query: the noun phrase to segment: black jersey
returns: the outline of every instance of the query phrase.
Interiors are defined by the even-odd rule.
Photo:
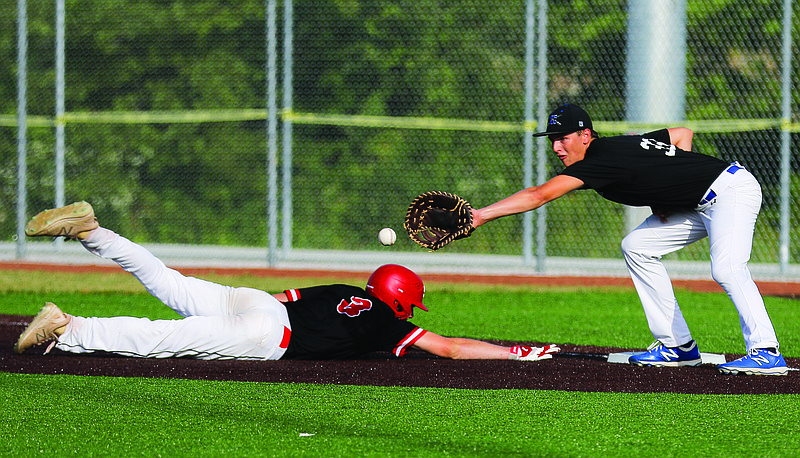
[[[389,351],[400,358],[426,331],[407,321],[397,318],[391,308],[361,288],[347,285],[326,285],[285,291],[288,298],[286,305],[292,329],[291,338],[286,352],[281,359],[340,359],[356,357],[373,351]]]
[[[730,164],[719,159],[706,155],[682,150],[671,144],[667,128],[642,135],[633,135],[598,138],[591,142],[583,159],[565,168],[561,173],[584,181],[584,189],[593,189],[606,199],[631,206],[651,206],[678,209],[695,207],[713,182]]]

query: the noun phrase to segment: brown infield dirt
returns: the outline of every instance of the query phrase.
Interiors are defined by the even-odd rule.
[[[468,389],[516,389],[597,392],[714,394],[800,394],[800,370],[790,370],[788,376],[765,376],[723,375],[712,365],[705,364],[697,367],[653,368],[606,362],[607,354],[638,349],[581,346],[556,343],[563,349],[554,359],[536,362],[485,360],[448,360],[413,350],[400,360],[387,353],[374,353],[355,360],[320,361],[206,361],[180,358],[160,359],[136,359],[97,353],[87,356],[64,353],[54,349],[44,356],[44,347],[34,347],[20,355],[13,351],[14,344],[32,316],[0,315],[0,372],[39,374],[65,374],[89,376],[142,377],[286,383],[305,383],[351,385],[425,387]],[[560,277],[509,277],[435,274],[425,276],[426,281],[502,284],[571,285],[630,285],[629,279]],[[270,269],[178,269],[188,275],[201,275],[205,273],[296,277],[303,276],[351,276],[361,280],[364,272],[278,271]],[[36,270],[105,271],[105,266],[58,266],[17,263],[0,263],[0,268]],[[800,283],[759,283],[762,294],[800,298]],[[722,291],[713,281],[675,281],[675,287],[704,291]],[[785,358],[789,368],[800,368],[800,358]],[[725,355],[728,362],[742,355]],[[512,342],[490,341],[511,346]],[[543,342],[523,342],[541,346]]]

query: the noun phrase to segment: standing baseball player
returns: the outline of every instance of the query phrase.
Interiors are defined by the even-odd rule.
[[[392,264],[379,267],[369,278],[365,289],[346,285],[330,285],[288,290],[274,296],[264,291],[243,287],[234,288],[183,275],[167,267],[147,250],[110,230],[98,226],[91,204],[80,202],[68,206],[42,212],[27,223],[26,234],[30,236],[63,236],[79,240],[87,250],[101,257],[113,260],[139,280],[148,292],[185,318],[173,320],[153,320],[129,317],[90,318],[66,315],[54,304],[48,303],[20,336],[14,350],[21,353],[32,346],[46,342],[62,351],[77,353],[104,351],[126,356],[151,358],[188,357],[200,359],[239,359],[262,360],[293,359],[346,359],[377,351],[389,351],[397,357],[403,356],[409,348],[415,347],[438,356],[456,359],[506,359],[532,361],[551,358],[560,348],[552,344],[542,348],[517,345],[506,347],[471,339],[443,337],[413,325],[407,319],[412,317],[414,306],[428,311],[423,304],[424,286],[422,280],[408,268]]]
[[[755,224],[761,206],[761,189],[756,179],[738,163],[727,163],[713,157],[691,152],[693,131],[682,127],[665,129],[644,134],[599,138],[587,113],[577,105],[565,104],[550,113],[546,131],[533,135],[549,137],[554,152],[566,167],[560,174],[541,185],[526,189],[484,208],[473,210],[473,227],[478,227],[494,219],[535,209],[573,190],[593,189],[606,199],[631,206],[650,206],[654,213],[623,239],[622,246],[623,255],[641,301],[651,331],[656,341],[646,352],[629,358],[632,364],[650,366],[692,366],[701,364],[701,357],[674,295],[670,279],[661,261],[662,256],[709,236],[713,277],[728,294],[738,311],[747,353],[744,357],[718,366],[721,373],[738,374],[786,375],[788,370],[764,302],[747,266],[750,257]]]

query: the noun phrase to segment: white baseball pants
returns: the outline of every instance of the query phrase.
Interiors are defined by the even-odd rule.
[[[778,347],[779,343],[762,298],[747,266],[751,253],[756,220],[760,209],[762,197],[760,186],[754,176],[742,167],[734,172],[724,171],[710,187],[717,195],[711,202],[692,210],[672,214],[665,223],[653,214],[624,238],[622,244],[623,254],[643,307],[651,331],[655,339],[669,347],[682,345],[693,339],[675,297],[670,279],[661,259],[664,255],[673,252],[705,237],[709,236],[712,278],[725,290],[737,309],[747,351],[756,348]]]
[[[97,228],[82,243],[87,250],[101,257],[115,261],[126,271],[132,274],[143,284],[147,291],[185,318],[172,320],[154,320],[130,317],[90,318],[74,316],[56,345],[59,350],[77,353],[104,351],[126,356],[159,358],[176,357],[191,357],[201,359],[279,359],[285,352],[291,333],[291,328],[285,306],[267,292],[245,287],[234,288],[183,275],[167,266],[143,247],[105,228]]]

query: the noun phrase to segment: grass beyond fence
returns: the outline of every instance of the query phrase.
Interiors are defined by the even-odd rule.
[[[709,395],[586,393],[527,390],[473,390],[260,383],[157,379],[0,374],[0,407],[3,411],[1,456],[57,455],[62,456],[372,456],[376,457],[409,456],[694,456],[797,456],[800,444],[800,395]],[[443,335],[643,348],[651,339],[635,292],[622,288],[596,290],[578,289],[509,288],[431,284],[425,299],[432,312],[416,314],[414,323]],[[56,302],[69,313],[99,316],[121,314],[159,318],[175,317],[172,312],[148,295],[126,275],[0,272],[1,313],[33,315],[47,300]],[[743,353],[736,310],[724,294],[679,292],[684,314],[705,352]],[[800,307],[793,299],[765,298],[786,356],[800,357]],[[247,285],[274,291],[315,281],[278,279],[217,277],[228,284]]]

